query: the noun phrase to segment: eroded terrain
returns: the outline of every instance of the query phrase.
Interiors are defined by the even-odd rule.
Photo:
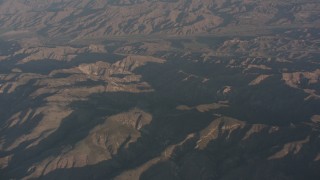
[[[320,54],[319,3],[315,1],[301,0],[280,2],[271,0],[265,1],[137,1],[66,1],[6,0],[0,2],[0,33],[0,179],[236,179],[240,176],[244,179],[320,179]],[[137,11],[125,11],[128,7],[141,10]]]

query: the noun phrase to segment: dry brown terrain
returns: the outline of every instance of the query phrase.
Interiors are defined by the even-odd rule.
[[[302,179],[319,180],[320,173],[320,2],[309,0],[276,1],[272,0],[111,0],[1,0],[0,5],[0,179],[148,179],[187,179],[219,180],[232,179],[262,179],[275,180]]]

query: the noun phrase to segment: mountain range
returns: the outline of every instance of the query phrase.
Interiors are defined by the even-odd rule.
[[[192,179],[215,180],[252,179],[281,180],[301,179],[319,180],[320,174],[320,2],[313,0],[201,0],[1,0],[0,5],[0,179],[113,179],[117,180],[138,179],[146,180],[167,179]]]

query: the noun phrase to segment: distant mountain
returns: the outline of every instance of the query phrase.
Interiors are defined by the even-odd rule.
[[[32,0],[6,0],[1,4],[0,11],[1,26],[3,33],[14,33],[14,31],[23,31],[46,37],[71,39],[104,38],[110,36],[115,36],[136,35],[141,34],[186,36],[187,35],[201,35],[214,34],[222,32],[234,31],[236,27],[238,32],[243,32],[268,30],[266,27],[283,28],[302,26],[319,26],[319,15],[317,11],[320,4],[312,0],[279,1],[269,0],[265,1],[239,0],[204,0],[200,1],[196,0],[175,0],[171,1],[147,0],[139,0],[135,1],[129,0],[110,1],[102,0],[81,0],[83,1],[71,0],[66,1],[60,0],[50,0],[46,1]]]

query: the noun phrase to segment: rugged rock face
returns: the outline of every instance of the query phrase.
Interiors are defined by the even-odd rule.
[[[0,179],[196,179],[310,179],[318,180],[320,176],[320,97],[319,74],[320,32],[319,21],[320,3],[310,0],[280,1],[224,0],[121,0],[117,1],[105,0],[46,0],[2,0],[0,4]]]

